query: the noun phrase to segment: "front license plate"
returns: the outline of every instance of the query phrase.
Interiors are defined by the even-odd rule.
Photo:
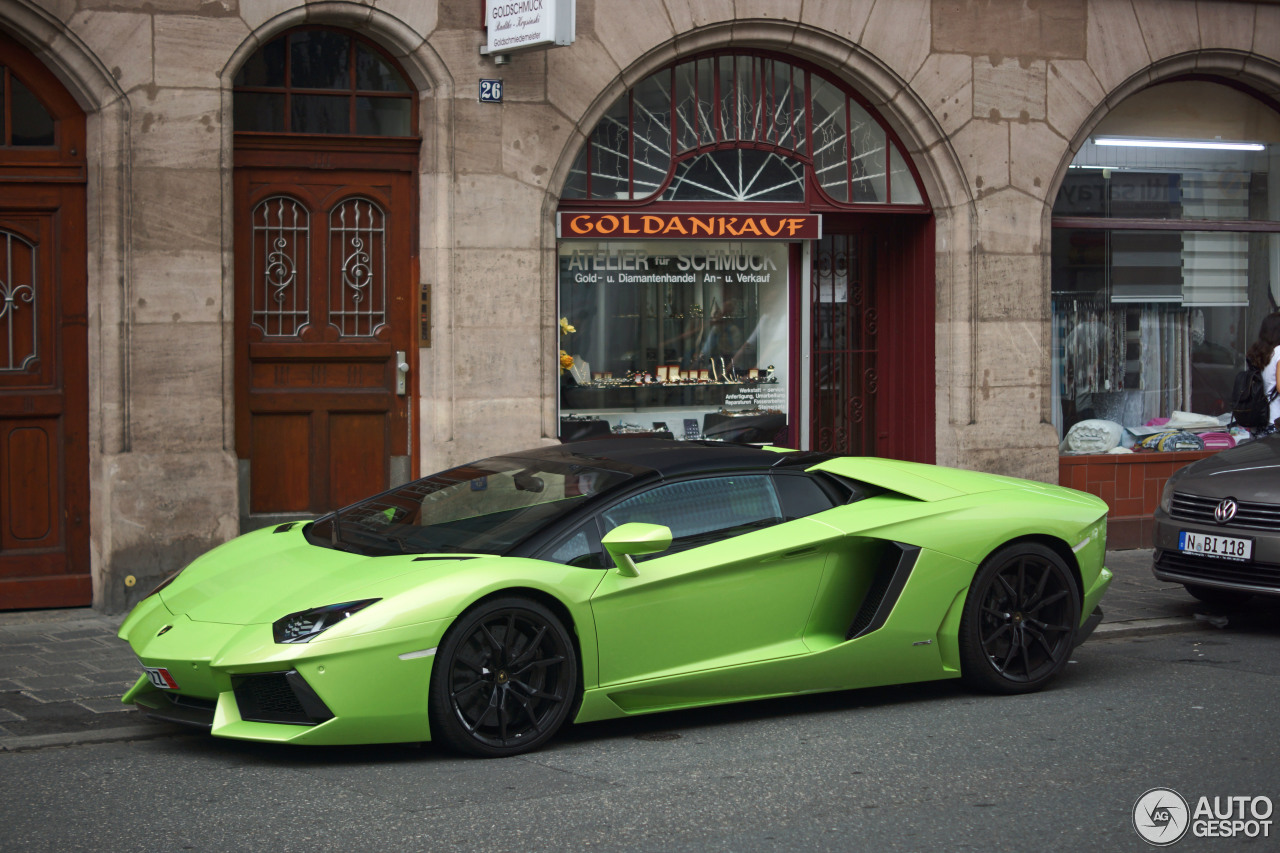
[[[162,689],[174,690],[178,688],[177,684],[166,668],[156,668],[143,666],[143,668],[153,686]]]
[[[1179,550],[1183,552],[1232,560],[1245,561],[1251,560],[1253,540],[1183,531],[1179,533]]]

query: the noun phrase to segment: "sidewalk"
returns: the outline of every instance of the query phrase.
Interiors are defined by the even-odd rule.
[[[98,741],[135,739],[191,730],[148,722],[118,699],[140,676],[139,665],[126,644],[114,636],[125,615],[106,616],[87,609],[0,612],[0,752]],[[1210,624],[1205,617],[1222,615],[1188,595],[1181,586],[1161,583],[1151,575],[1151,550],[1108,552],[1108,566],[1116,575],[1102,605],[1105,616],[1094,637],[1098,639],[1200,629]]]

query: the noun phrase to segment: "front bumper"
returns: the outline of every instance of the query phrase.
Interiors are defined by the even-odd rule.
[[[119,636],[128,641],[143,666],[167,671],[176,687],[160,689],[144,674],[121,701],[136,705],[148,717],[207,728],[216,736],[257,741],[320,744],[346,744],[430,741],[427,698],[434,651],[448,622],[443,620],[353,635],[331,640],[320,637],[306,644],[275,644],[269,624],[241,626],[198,622],[172,614],[158,601],[148,607],[146,601],[122,628]]]
[[[1198,585],[1262,595],[1280,596],[1280,564],[1230,561],[1216,558],[1187,555],[1176,550],[1156,549],[1153,565],[1153,574],[1159,580],[1173,583]]]
[[[1103,612],[1099,604],[1113,580],[1114,573],[1102,565],[1095,581],[1085,593],[1083,597],[1081,611],[1088,614],[1076,628],[1073,640],[1073,648],[1077,647],[1088,639],[1100,623],[1103,617]]]
[[[234,707],[224,707],[221,714],[225,718],[234,713],[243,722],[271,723],[294,726],[317,726],[330,720],[335,716],[306,679],[296,670],[232,676],[232,694],[222,693],[214,700],[183,694],[169,689],[146,690],[132,699],[143,714],[157,720],[212,729],[218,714],[218,706],[224,702],[233,703]]]
[[[1160,581],[1196,585],[1270,596],[1280,596],[1280,531],[1206,524],[1172,518],[1161,509],[1155,512],[1155,553],[1153,563],[1153,574]],[[1212,535],[1253,539],[1252,559],[1244,561],[1188,554],[1179,550],[1179,534],[1184,531]]]
[[[1092,634],[1103,619],[1103,612],[1100,606],[1095,606],[1093,610],[1088,617],[1076,630],[1073,641],[1073,649],[1086,641]]]

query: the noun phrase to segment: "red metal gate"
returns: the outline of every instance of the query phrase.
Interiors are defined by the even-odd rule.
[[[877,315],[869,272],[873,267],[874,245],[865,233],[827,234],[816,245],[811,267],[811,425],[810,448],[845,455],[873,455],[875,451],[875,398],[877,387]]]
[[[813,246],[810,281],[810,448],[845,455],[874,455],[933,463],[936,448],[934,336],[933,221],[927,216],[872,216],[851,217],[827,216],[824,223],[825,236]]]

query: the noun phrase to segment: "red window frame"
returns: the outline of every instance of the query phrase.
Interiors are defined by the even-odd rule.
[[[594,196],[593,179],[595,172],[595,129],[587,134],[582,157],[585,173],[585,198],[565,197],[564,203],[577,207],[623,207],[654,204],[670,184],[680,163],[712,151],[745,148],[767,151],[804,162],[808,174],[804,206],[811,210],[929,212],[931,208],[917,169],[898,136],[866,98],[842,80],[814,66],[786,55],[767,51],[721,50],[683,58],[653,72],[646,81],[666,74],[671,105],[669,138],[670,164],[666,180],[652,195],[624,200]],[[885,139],[885,202],[838,201],[823,191],[813,169],[813,137],[812,82],[815,75],[845,94],[845,128],[850,126],[849,102],[857,102],[878,125]],[[804,143],[799,147],[783,145],[769,131],[774,125],[764,118],[783,95],[790,99],[793,107],[797,92],[793,84],[780,94],[769,82],[774,76],[766,72],[773,61],[800,71],[803,76]],[[689,134],[699,144],[681,151],[676,69],[691,64],[693,115]],[[750,59],[751,101],[762,117],[752,128],[748,138],[738,138],[741,127],[738,64],[742,58]],[[896,148],[919,190],[921,202],[913,205],[893,202],[891,145]],[[633,86],[626,91],[628,124],[626,185],[632,197],[635,193],[635,90]],[[710,110],[712,142],[703,142],[700,75],[704,60],[711,60],[711,88],[714,107]],[[847,194],[852,198],[853,156],[847,132],[843,140]],[[731,105],[731,121],[737,129],[727,134],[722,121],[724,103]],[[684,205],[724,206],[728,202],[693,202]],[[723,82],[726,72],[732,84],[727,93]],[[723,70],[726,59],[731,64],[728,71]]]

